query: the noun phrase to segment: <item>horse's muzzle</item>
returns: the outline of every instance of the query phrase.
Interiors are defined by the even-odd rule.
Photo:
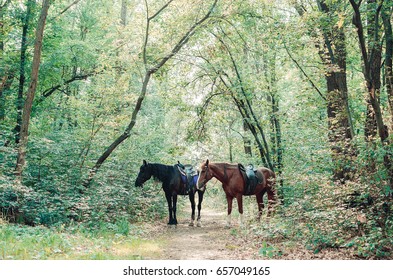
[[[136,180],[135,183],[135,187],[142,187],[143,184],[138,180]]]

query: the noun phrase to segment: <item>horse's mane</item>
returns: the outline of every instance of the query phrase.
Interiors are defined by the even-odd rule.
[[[157,163],[149,163],[152,169],[152,174],[154,178],[162,182],[168,182],[170,181],[173,174],[174,167],[170,165],[166,165]]]
[[[213,165],[215,166],[225,168],[223,167],[228,168],[238,168],[238,164],[223,162],[212,162],[210,163],[209,164],[209,165]]]

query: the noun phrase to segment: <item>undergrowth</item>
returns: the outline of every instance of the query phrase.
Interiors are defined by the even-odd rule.
[[[287,201],[276,206],[273,217],[266,217],[266,208],[260,224],[256,220],[256,204],[254,199],[245,200],[245,214],[249,217],[247,226],[243,233],[250,240],[259,248],[259,255],[265,258],[276,259],[393,259],[393,228],[392,205],[388,203],[389,199],[384,196],[373,196],[372,204],[368,198],[369,186],[354,182],[350,182],[344,185],[331,183],[328,179],[322,177],[312,182],[298,182],[294,187],[297,198],[289,197]],[[362,196],[356,193],[367,194]]]
[[[102,225],[99,229],[93,230],[80,225],[72,225],[68,227],[50,227],[38,226],[34,227],[22,225],[10,224],[0,219],[0,259],[5,260],[22,260],[71,259],[75,260],[88,259],[92,260],[97,259],[141,259],[142,255],[141,248],[143,248],[143,232],[139,226],[134,226],[124,221],[113,224]]]

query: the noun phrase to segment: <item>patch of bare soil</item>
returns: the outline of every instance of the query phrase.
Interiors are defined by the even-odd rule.
[[[145,257],[149,259],[192,260],[209,260],[232,259],[237,259],[233,254],[234,248],[228,243],[228,239],[231,229],[225,228],[225,213],[221,213],[211,208],[202,208],[202,227],[193,226],[189,226],[188,216],[178,218],[179,225],[175,226],[168,226],[162,222],[155,226],[152,232],[154,232],[151,236],[153,240],[159,241],[159,250]]]

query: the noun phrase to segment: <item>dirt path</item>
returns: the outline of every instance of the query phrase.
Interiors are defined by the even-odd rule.
[[[239,255],[236,253],[238,246],[232,244],[231,240],[233,234],[238,232],[239,228],[235,220],[233,227],[229,229],[225,227],[225,219],[226,213],[210,208],[204,207],[202,210],[202,227],[189,226],[189,213],[184,213],[178,217],[178,226],[168,226],[162,223],[155,226],[155,233],[147,239],[156,242],[155,250],[147,253],[143,258],[150,259],[159,259],[163,260],[167,259],[176,260],[209,260],[232,259],[239,259]]]
[[[259,254],[265,240],[252,232],[252,227],[256,228],[254,223],[248,225],[244,228],[239,226],[236,216],[232,217],[232,228],[226,228],[226,215],[225,211],[219,211],[205,204],[202,210],[202,227],[192,227],[188,226],[190,214],[187,208],[186,208],[178,214],[178,226],[167,226],[164,220],[154,225],[150,224],[145,225],[146,236],[138,246],[138,252],[134,252],[143,259],[172,260],[233,260],[280,259],[354,259],[352,250],[342,249],[328,248],[317,254],[310,250],[304,247],[302,242],[296,242],[289,239],[280,239],[281,235],[277,235],[277,238],[267,240],[269,244],[266,251],[274,249],[272,256]]]

